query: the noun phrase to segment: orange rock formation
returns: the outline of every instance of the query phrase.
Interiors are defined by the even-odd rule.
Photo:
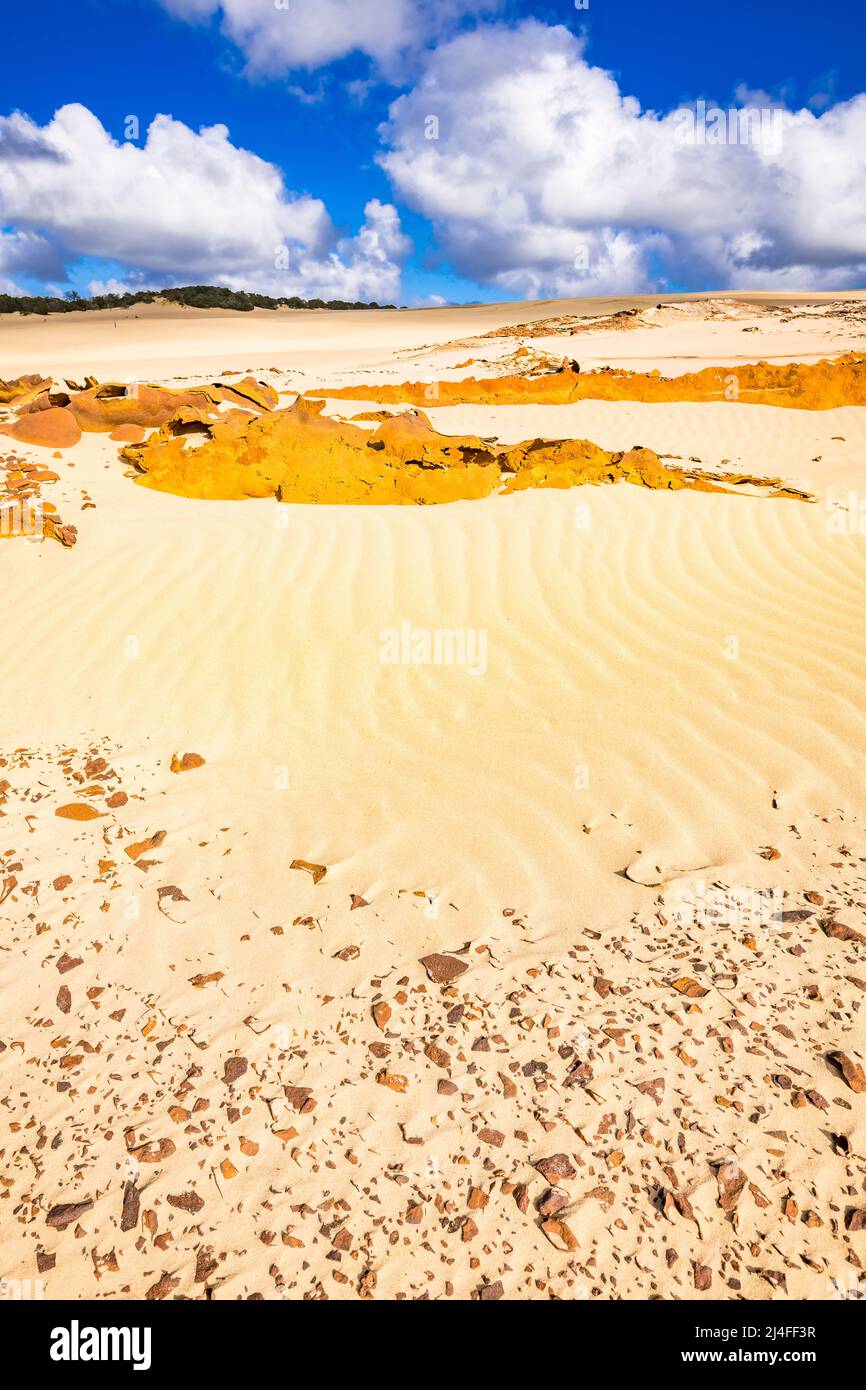
[[[424,504],[485,497],[497,491],[511,492],[531,487],[568,488],[579,484],[624,481],[650,488],[726,491],[746,483],[768,488],[774,496],[806,496],[773,480],[717,476],[696,470],[671,469],[650,450],[638,447],[624,453],[609,453],[584,440],[528,441],[508,448],[473,437],[438,434],[424,414],[415,410],[386,419],[373,432],[323,416],[323,403],[299,398],[292,407],[256,417],[235,410],[215,420],[201,420],[186,407],[143,444],[122,449],[121,456],[135,467],[144,486],[189,497],[213,499],[274,498],[283,501],[314,503]],[[195,433],[205,438],[197,447],[191,442]]]
[[[703,470],[671,468],[650,450],[639,447],[612,454],[585,440],[530,440],[508,448],[475,437],[438,434],[423,411],[411,410],[397,416],[371,411],[366,418],[378,422],[373,432],[323,414],[324,402],[300,396],[290,409],[277,410],[277,392],[249,376],[235,385],[215,384],[179,390],[147,384],[130,391],[123,383],[67,382],[68,392],[53,392],[51,381],[35,376],[0,384],[8,402],[20,403],[16,420],[0,430],[29,443],[66,447],[79,441],[81,431],[104,432],[128,446],[120,451],[145,486],[189,497],[224,500],[252,497],[315,503],[435,504],[539,487],[565,488],[623,480],[652,489],[728,491],[744,484],[762,488],[777,496],[806,497],[775,479],[713,475]],[[605,370],[585,376],[574,365],[538,376],[438,384],[439,402],[561,402],[605,393],[609,399],[707,399],[731,377],[718,367],[677,379]],[[813,367],[772,368],[765,364],[739,369],[740,397],[760,395],[758,383],[782,375],[787,384],[774,386],[778,403],[788,404],[798,391],[811,401],[821,391],[844,395],[863,390],[864,360],[853,356]],[[417,383],[399,387],[357,387],[327,394],[355,398],[377,393],[384,401],[431,395],[430,384]],[[51,521],[47,533],[74,544],[74,530]],[[689,395],[698,382],[706,395]]]
[[[17,408],[25,404],[36,397],[41,391],[49,389],[52,382],[35,374],[18,378],[8,381],[0,380],[0,405],[13,405]]]
[[[67,409],[52,407],[21,414],[13,425],[0,426],[0,433],[4,433],[19,442],[57,449],[72,447],[81,440],[81,430],[74,417]]]
[[[571,362],[556,371],[536,376],[506,376],[481,380],[471,377],[461,381],[415,382],[398,385],[362,385],[340,389],[318,388],[305,393],[312,398],[353,399],[426,406],[460,404],[510,405],[515,404],[566,404],[585,399],[652,402],[694,402],[726,400],[812,410],[866,404],[866,357],[851,352],[834,360],[826,359],[814,364],[771,364],[764,361],[732,367],[712,367],[668,379],[656,372],[642,373],[609,368],[583,373]]]
[[[277,405],[278,397],[274,389],[249,377],[234,385],[213,384],[195,388],[174,389],[144,384],[131,389],[122,383],[97,383],[89,376],[82,388],[68,381],[69,391],[52,391],[52,381],[37,377],[21,377],[16,382],[0,383],[0,401],[5,397],[17,408],[17,417],[13,423],[0,427],[0,431],[19,441],[54,448],[70,447],[80,440],[82,431],[114,433],[133,428],[159,428],[183,408],[190,408],[202,418],[217,417],[221,403],[228,402],[251,411],[269,411]]]

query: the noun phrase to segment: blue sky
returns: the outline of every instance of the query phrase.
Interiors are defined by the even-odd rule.
[[[196,133],[204,126],[227,125],[231,150],[250,151],[281,173],[287,196],[306,195],[326,209],[307,241],[288,231],[296,273],[289,292],[320,291],[323,265],[347,265],[346,288],[397,287],[400,301],[498,299],[575,290],[571,239],[587,238],[586,289],[721,288],[766,273],[768,283],[861,283],[866,243],[851,177],[863,160],[861,94],[866,21],[860,6],[788,0],[671,6],[640,0],[593,0],[581,11],[569,0],[534,5],[508,0],[479,13],[465,0],[443,28],[440,0],[354,0],[375,16],[402,2],[419,18],[417,43],[399,55],[357,52],[294,64],[291,53],[267,71],[219,10],[195,23],[189,12],[209,0],[40,0],[38,11],[15,5],[4,15],[4,73],[0,117],[24,113],[30,130],[47,128],[59,107],[85,106],[112,141],[123,142],[126,117],[138,116],[143,146],[152,118],[164,114]],[[726,150],[724,160],[677,166],[706,184],[706,201],[719,203],[719,233],[700,214],[651,206],[646,188],[634,186],[623,201],[612,188],[593,210],[581,204],[581,180],[598,188],[598,147],[619,97],[636,97],[640,114],[662,117],[701,98],[727,106],[774,103],[800,116],[785,160]],[[194,253],[132,256],[128,227],[119,221],[115,248],[109,226],[127,192],[107,161],[96,204],[105,199],[107,234],[97,235],[61,205],[69,185],[36,183],[23,189],[20,160],[2,175],[13,131],[0,134],[0,217],[7,250],[0,277],[18,288],[87,287],[93,282],[187,282],[197,265]],[[611,160],[660,160],[656,181],[675,176],[658,147],[659,123],[632,117],[611,134]],[[274,293],[271,265],[259,275],[245,245],[254,232],[220,228],[223,245],[202,255],[200,279],[232,270],[231,247],[245,241],[236,268]],[[381,130],[393,101],[422,118],[425,87],[447,129],[430,154],[405,114],[389,134]],[[797,234],[795,223],[816,193],[844,200],[844,236],[823,224]],[[355,241],[371,200],[396,211],[403,242],[390,224],[371,251]],[[274,0],[233,0],[252,25],[292,24],[292,8],[313,0],[288,0],[288,13],[274,16]],[[449,47],[462,35],[479,46],[465,51],[466,71],[456,87],[450,81]],[[502,36],[499,68],[475,87],[472,63],[485,64],[493,31]],[[488,110],[510,82],[496,130],[479,128],[477,102]],[[599,124],[596,132],[581,100],[570,99],[583,82]],[[771,208],[781,186],[789,200],[789,226]],[[549,107],[544,73],[552,61],[560,74]],[[462,187],[467,207],[484,188],[477,210],[450,206]],[[603,92],[593,92],[590,68],[609,75]],[[485,220],[498,229],[485,261]],[[175,231],[162,221],[153,234],[171,244]],[[210,226],[206,194],[198,193],[202,226]],[[736,226],[724,209],[743,201]],[[547,128],[530,131],[541,105]],[[558,130],[568,131],[569,151],[559,149]],[[754,191],[762,180],[768,187],[763,205]],[[828,162],[835,180],[815,168]]]

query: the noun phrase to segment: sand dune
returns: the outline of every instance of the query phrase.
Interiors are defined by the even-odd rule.
[[[398,352],[405,354],[466,339],[477,340],[498,329],[566,315],[597,319],[633,307],[652,309],[660,300],[648,295],[500,304],[399,311],[342,311],[254,310],[249,313],[225,313],[156,304],[113,313],[74,312],[44,317],[5,315],[0,336],[0,377],[38,370],[59,378],[93,372],[102,379],[138,377],[163,381],[192,374],[199,380],[248,365],[247,361],[226,359],[243,353],[258,370],[273,362],[282,369],[305,374],[314,386],[325,369],[332,375],[348,368],[370,367]],[[723,298],[756,305],[759,312],[752,324],[765,334],[765,355],[803,361],[827,353],[828,338],[842,353],[862,344],[862,330],[856,325],[846,334],[844,321],[833,319],[818,333],[810,307],[843,305],[852,317],[863,310],[865,291],[847,291],[844,295],[808,294],[673,295],[664,297],[665,305]],[[749,322],[707,321],[689,316],[682,326],[667,329],[663,341],[654,329],[645,330],[648,353],[656,363],[672,366],[681,355],[702,366],[737,358],[751,360],[757,340],[742,333]],[[580,337],[580,354],[613,365],[633,365],[641,348],[639,335],[603,332]],[[759,311],[768,304],[804,310],[794,323],[768,321]],[[717,352],[720,341],[728,352]]]
[[[190,499],[134,486],[108,437],[90,434],[50,464],[60,478],[43,489],[79,533],[76,546],[2,545],[4,650],[2,821],[4,1192],[0,1269],[7,1278],[42,1278],[47,1297],[213,1297],[830,1298],[861,1274],[865,1102],[833,1055],[864,1065],[863,758],[866,748],[865,541],[856,497],[865,438],[862,406],[813,411],[734,403],[582,402],[568,405],[429,407],[436,430],[499,440],[588,438],[610,452],[640,444],[684,466],[779,477],[815,496],[815,503],[617,486],[528,491],[435,507],[329,506]],[[163,312],[0,327],[0,374],[146,375],[177,386],[252,373],[281,391],[281,404],[320,381],[435,379],[462,358],[456,340],[544,317],[547,305],[420,313],[203,317]],[[686,329],[640,327],[620,336],[674,373],[687,338],[711,362],[742,324],[696,317]],[[836,319],[814,316],[800,335],[804,361],[849,350]],[[778,320],[756,317],[742,361],[769,357]],[[438,951],[468,969],[438,984],[421,960]],[[456,635],[451,664],[436,660],[436,633]],[[171,756],[189,751],[205,764],[173,774]],[[55,814],[72,803],[101,812],[86,822]],[[587,332],[578,351],[593,360],[607,350]],[[18,443],[15,451],[48,462],[52,452]],[[318,884],[293,859],[328,869]]]

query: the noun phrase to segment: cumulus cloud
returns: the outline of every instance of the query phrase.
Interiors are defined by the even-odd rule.
[[[527,21],[513,29],[498,24],[457,36],[428,54],[416,86],[394,102],[382,131],[386,148],[380,160],[401,199],[433,222],[441,249],[460,274],[526,296],[644,290],[674,284],[690,287],[847,287],[866,279],[866,94],[823,110],[769,111],[721,125],[711,112],[688,125],[681,112],[644,111],[636,99],[621,92],[613,75],[586,62],[583,40],[562,27]]]
[[[20,113],[0,118],[0,219],[20,236],[37,238],[41,248],[53,247],[55,276],[61,257],[94,256],[132,268],[137,278],[154,275],[162,284],[205,281],[274,295],[393,300],[399,289],[400,264],[409,250],[395,209],[374,199],[365,210],[365,223],[356,237],[340,238],[324,204],[317,198],[293,195],[286,188],[280,170],[248,151],[232,145],[225,125],[193,130],[163,114],[154,119],[142,144],[115,141],[86,106],[66,105],[42,128]],[[27,243],[35,258],[37,241]]]
[[[106,279],[93,279],[87,283],[87,294],[94,297],[109,295],[121,296],[147,290],[159,290],[167,287],[162,283],[150,283],[146,276],[139,279],[128,278],[122,280],[115,277],[110,277]]]
[[[355,52],[367,55],[387,76],[394,76],[409,55],[417,52],[421,46],[448,33],[462,18],[497,11],[502,0],[158,0],[173,15],[194,22],[219,16],[222,32],[244,53],[250,72],[271,76],[295,69],[320,67]]]

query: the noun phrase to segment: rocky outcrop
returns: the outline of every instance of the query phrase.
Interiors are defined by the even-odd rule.
[[[424,413],[414,410],[384,420],[371,432],[323,415],[323,403],[299,397],[292,407],[255,417],[234,410],[213,421],[185,408],[144,443],[121,450],[121,456],[134,467],[143,486],[201,499],[275,498],[290,503],[436,504],[537,487],[567,488],[586,483],[599,484],[622,481],[649,488],[728,492],[744,482],[768,489],[775,496],[806,496],[772,479],[745,479],[669,467],[653,451],[638,447],[622,453],[609,453],[587,440],[532,440],[508,447],[474,437],[438,434]],[[196,432],[203,438],[196,448],[191,439]]]
[[[305,393],[312,398],[348,399],[429,406],[460,404],[508,405],[527,404],[568,404],[587,399],[617,401],[662,402],[734,401],[815,410],[851,405],[866,405],[866,357],[851,352],[834,360],[826,359],[813,364],[771,364],[764,361],[728,367],[716,366],[675,377],[662,377],[658,372],[642,373],[610,368],[584,373],[572,362],[555,371],[533,376],[513,375],[483,379],[471,377],[461,381],[409,382],[398,385],[360,385],[341,389],[317,388]]]
[[[9,402],[18,408],[13,422],[0,426],[0,432],[22,442],[54,448],[72,447],[79,442],[82,432],[108,433],[120,439],[130,439],[129,431],[159,428],[184,409],[192,410],[200,419],[218,418],[221,405],[228,402],[247,411],[269,411],[277,405],[278,397],[273,388],[250,377],[232,385],[215,384],[198,387],[177,389],[145,384],[130,387],[123,383],[98,383],[90,376],[82,387],[67,381],[68,391],[52,391],[51,380],[34,377],[23,377],[12,383],[0,383],[0,401],[5,390]]]
[[[47,391],[51,385],[50,379],[41,377],[37,374],[19,377],[9,381],[0,380],[0,405],[11,405],[19,407],[36,398],[43,390]]]

